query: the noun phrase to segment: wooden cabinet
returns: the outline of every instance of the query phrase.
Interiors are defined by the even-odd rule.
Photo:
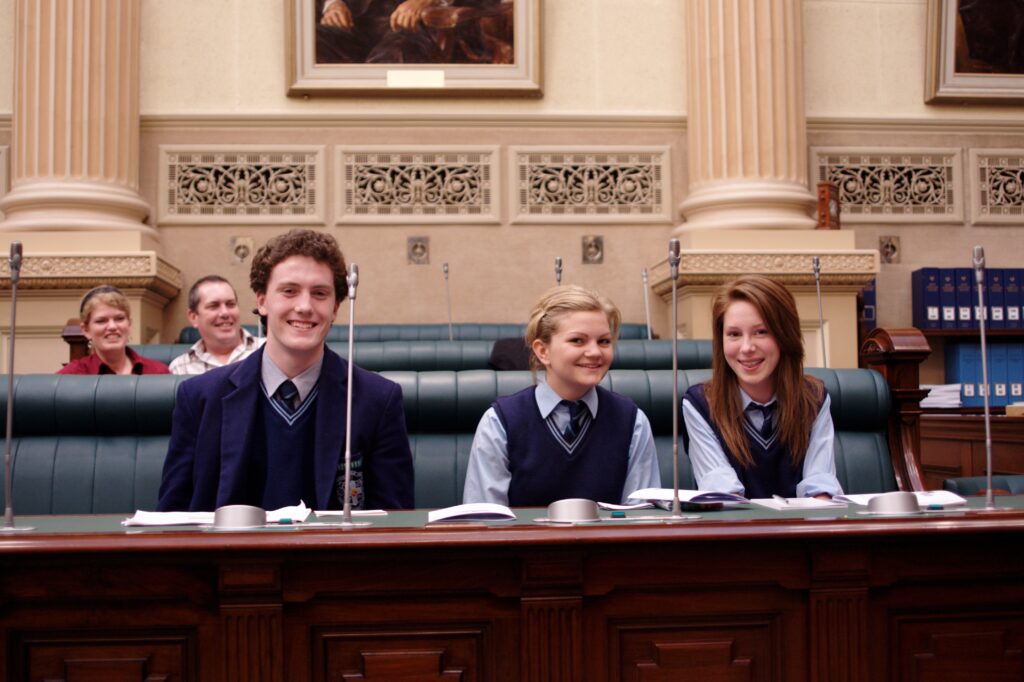
[[[942,488],[943,479],[967,476],[986,476],[985,429],[983,416],[975,414],[963,415],[952,414],[934,415],[926,414],[921,417],[921,466],[928,489]],[[1024,417],[993,415],[991,421],[993,474],[1024,474]]]

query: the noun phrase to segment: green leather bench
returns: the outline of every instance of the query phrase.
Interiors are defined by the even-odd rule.
[[[14,444],[15,468],[15,514],[129,513],[155,507],[177,385],[187,377],[165,376],[104,377],[63,375],[23,375],[15,378]],[[472,439],[478,420],[497,395],[511,393],[531,384],[530,372],[473,370],[457,372],[381,372],[402,386],[411,445],[415,457],[417,506],[433,508],[459,503]],[[880,374],[867,370],[810,370],[823,379],[832,397],[832,411],[836,426],[837,473],[846,490],[853,493],[897,490],[886,434],[890,413],[889,388]],[[611,370],[604,385],[633,398],[651,419],[665,486],[671,485],[672,458],[672,370]],[[680,393],[709,376],[709,370],[680,371]],[[681,486],[696,487],[687,460],[681,457]],[[0,415],[6,410],[6,383],[0,380]]]
[[[361,324],[355,326],[356,341],[382,341],[449,340],[449,324]],[[453,340],[486,340],[493,341],[504,338],[520,337],[524,335],[525,325],[519,324],[485,323],[459,323],[452,325],[451,331]],[[619,339],[647,339],[647,328],[646,324],[630,323],[623,323],[620,329]],[[327,341],[348,341],[348,325],[335,324],[330,328]],[[180,332],[177,341],[190,345],[199,339],[198,331],[193,327],[185,327]],[[255,325],[243,325],[252,335],[257,333]]]
[[[494,342],[490,340],[468,340],[456,341],[418,340],[414,341],[356,341],[354,345],[357,365],[372,371],[386,371],[393,370],[416,371],[487,369]],[[671,340],[626,339],[617,343],[612,367],[616,369],[671,369]],[[683,369],[695,369],[711,367],[711,343],[707,340],[679,340],[677,344],[678,368]],[[191,344],[145,344],[132,347],[142,355],[168,364],[176,357],[187,351]],[[346,341],[330,341],[327,346],[344,357],[348,356],[348,346]]]
[[[981,495],[985,495],[985,491],[988,485],[986,476],[978,476],[976,477],[962,477],[946,479],[943,484],[944,489],[966,497]],[[1015,495],[1024,494],[1024,475],[992,475],[992,491],[1002,491]]]

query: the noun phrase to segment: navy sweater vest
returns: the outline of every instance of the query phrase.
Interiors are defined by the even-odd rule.
[[[632,400],[598,387],[598,412],[571,453],[559,441],[540,414],[535,397],[535,386],[512,395],[498,398],[493,405],[506,431],[511,479],[508,492],[509,506],[545,506],[556,500],[568,498],[580,498],[613,503],[620,503],[628,467],[629,449],[638,408]]]
[[[254,452],[257,460],[262,459],[265,463],[264,467],[253,466],[257,470],[265,471],[265,479],[258,488],[263,498],[255,503],[268,510],[298,504],[301,499],[308,507],[315,508],[317,504],[313,462],[315,450],[316,392],[313,392],[300,407],[291,424],[272,406],[268,397],[263,394],[256,419],[263,425],[262,429],[257,428],[254,433]]]
[[[788,449],[780,442],[778,420],[774,424],[774,430],[767,444],[753,435],[748,421],[744,430],[754,465],[749,467],[744,467],[726,446],[716,422],[711,418],[709,406],[704,391],[704,384],[699,384],[690,387],[685,395],[701,416],[712,428],[727,458],[745,489],[745,496],[749,498],[767,498],[775,494],[787,497],[796,497],[796,487],[802,478],[802,465],[794,466]],[[819,409],[825,400],[823,394]]]

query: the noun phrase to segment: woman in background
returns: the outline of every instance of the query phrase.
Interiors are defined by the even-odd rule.
[[[510,396],[499,397],[482,417],[473,441],[464,492],[464,503],[488,502],[514,506],[545,506],[558,499],[581,498],[612,503],[625,502],[634,490],[660,486],[660,472],[649,421],[632,400],[597,386],[610,368],[621,319],[618,309],[603,296],[578,286],[560,286],[547,291],[533,307],[527,327],[525,343],[531,350],[531,370],[545,370],[535,385]]]
[[[130,307],[126,298],[116,287],[106,285],[94,288],[84,296],[80,308],[81,330],[89,342],[91,353],[68,364],[58,371],[59,374],[84,374],[88,375],[107,374],[169,374],[169,369],[165,364],[139,355],[127,346],[131,325]]]
[[[688,435],[688,452],[699,489],[742,494],[749,498],[784,497],[831,497],[843,493],[835,474],[834,429],[830,413],[830,399],[820,380],[803,373],[804,348],[795,301],[786,287],[767,277],[749,274],[722,286],[712,303],[713,344],[712,379],[689,389],[682,400],[682,409]]]

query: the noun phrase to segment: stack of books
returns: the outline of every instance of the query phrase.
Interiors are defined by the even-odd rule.
[[[913,326],[923,330],[948,329],[977,329],[979,321],[984,313],[987,328],[1022,328],[1024,299],[1021,294],[1021,286],[1024,270],[1017,268],[989,268],[985,270],[984,296],[986,310],[982,312],[978,306],[978,295],[974,269],[969,268],[932,268],[928,267],[912,272]]]
[[[981,349],[980,342],[946,344],[945,377],[947,384],[960,384],[960,403],[965,407],[978,407],[984,405],[984,394],[988,393],[990,406],[1001,407],[1022,400],[1022,387],[1024,383],[1024,343],[987,342],[988,386],[983,382],[981,362]]]

